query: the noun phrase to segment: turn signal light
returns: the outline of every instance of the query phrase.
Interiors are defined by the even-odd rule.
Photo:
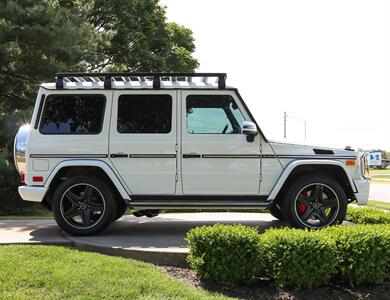
[[[356,164],[356,160],[346,160],[346,165],[349,166],[355,166]]]

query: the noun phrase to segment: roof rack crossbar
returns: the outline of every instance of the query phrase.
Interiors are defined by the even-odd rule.
[[[162,77],[166,77],[173,81],[177,81],[177,77],[184,77],[186,81],[190,83],[194,77],[200,77],[203,82],[207,83],[208,77],[217,77],[218,89],[224,89],[226,86],[226,73],[195,73],[173,72],[172,73],[166,72],[120,72],[116,73],[60,73],[56,74],[56,89],[64,89],[64,81],[68,82],[72,82],[72,79],[78,82],[84,82],[89,81],[84,78],[92,79],[92,82],[99,82],[104,81],[104,89],[110,89],[112,86],[112,81],[116,81],[115,77],[120,78],[124,81],[133,81],[130,79],[135,77],[140,81],[153,80],[153,88],[158,90],[161,86]]]

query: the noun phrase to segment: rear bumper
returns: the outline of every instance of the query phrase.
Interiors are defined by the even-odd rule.
[[[360,179],[354,179],[354,183],[356,187],[358,192],[354,194],[359,205],[362,205],[367,204],[369,196],[370,183],[369,180],[362,178]]]
[[[19,194],[23,200],[27,201],[38,202],[42,202],[47,191],[47,188],[43,187],[27,186],[19,186],[18,189]]]

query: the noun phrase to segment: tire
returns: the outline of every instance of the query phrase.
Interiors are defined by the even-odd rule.
[[[52,210],[55,219],[60,228],[71,235],[84,236],[97,234],[106,228],[114,218],[117,211],[117,202],[109,186],[99,178],[93,177],[79,176],[81,177],[71,177],[58,186],[52,197]]]
[[[316,229],[326,227],[338,223],[342,223],[345,217],[347,208],[347,200],[345,191],[335,179],[326,175],[316,174],[304,176],[297,179],[289,188],[286,193],[282,203],[282,212],[287,222],[292,226],[298,228],[305,228]]]
[[[116,214],[115,215],[113,219],[113,223],[114,222],[123,216],[127,210],[128,207],[124,201],[119,201],[117,208]]]
[[[279,203],[274,203],[273,205],[268,208],[269,213],[274,217],[279,220],[281,221],[285,221],[285,218],[281,209]]]

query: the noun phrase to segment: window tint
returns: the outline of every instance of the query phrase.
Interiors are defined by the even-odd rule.
[[[168,133],[171,131],[172,113],[172,99],[170,95],[120,95],[118,102],[118,116],[117,129],[119,133]]]
[[[102,95],[52,95],[47,97],[41,122],[40,128],[40,132],[44,134],[99,134],[102,128],[105,103],[105,97]]]
[[[187,109],[187,132],[194,134],[199,134],[203,133],[210,134],[238,134],[242,132],[242,124],[244,119],[232,97],[228,95],[191,95],[187,97],[186,105]]]

